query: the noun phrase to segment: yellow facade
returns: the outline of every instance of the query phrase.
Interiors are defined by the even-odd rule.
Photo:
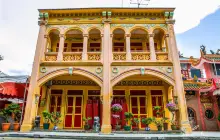
[[[187,116],[184,91],[181,77],[179,60],[173,26],[174,22],[173,17],[174,8],[141,8],[137,9],[129,8],[88,8],[83,9],[45,9],[39,10],[40,14],[39,23],[40,28],[31,78],[24,120],[20,131],[27,131],[31,130],[33,121],[36,115],[41,115],[43,110],[61,111],[62,117],[58,128],[67,129],[83,129],[82,117],[86,117],[86,108],[88,100],[95,98],[99,100],[99,105],[100,109],[99,113],[102,123],[101,129],[102,133],[111,133],[112,129],[111,122],[111,104],[115,99],[120,98],[125,99],[129,111],[135,115],[140,117],[153,116],[152,106],[161,105],[165,111],[165,116],[170,118],[170,114],[165,106],[168,100],[173,98],[173,96],[178,96],[179,117],[177,119],[182,130],[188,133],[192,132]],[[124,95],[116,95],[118,90]],[[152,129],[157,129],[152,124]],[[41,96],[40,100],[37,100],[39,96]]]

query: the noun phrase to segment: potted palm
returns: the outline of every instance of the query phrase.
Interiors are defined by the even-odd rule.
[[[49,123],[51,119],[51,113],[46,110],[45,109],[42,113],[44,119],[43,128],[44,129],[49,129],[50,123]]]
[[[125,115],[126,125],[124,127],[125,132],[126,131],[130,131],[131,130],[131,126],[128,125],[129,121],[133,118],[133,114],[129,112],[125,112],[124,115]]]
[[[83,120],[85,122],[84,127],[85,130],[89,130],[90,128],[89,122],[87,122],[93,118],[89,117],[86,117],[88,118],[84,117]]]
[[[54,125],[54,126],[53,130],[57,130],[58,129],[57,125],[61,122],[60,117],[61,119],[61,115],[60,112],[52,112],[51,117],[51,121]]]
[[[12,116],[13,121],[14,119],[13,127],[15,131],[18,131],[20,126],[19,121],[20,121],[21,113],[20,105],[15,103],[11,103],[8,107],[8,109]]]
[[[140,121],[139,118],[134,118],[133,120],[135,124],[135,128],[134,126],[133,131],[139,131],[139,125]]]
[[[0,111],[0,115],[5,121],[5,123],[2,123],[2,131],[8,131],[10,127],[9,119],[10,113],[9,109],[7,108],[5,108]]]
[[[149,117],[147,118],[142,118],[142,120],[141,120],[144,125],[145,123],[145,130],[148,131],[150,130],[149,125],[153,122],[153,118]]]

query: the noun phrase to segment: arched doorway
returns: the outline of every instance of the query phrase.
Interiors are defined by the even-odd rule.
[[[187,110],[188,114],[188,118],[192,129],[195,129],[196,125],[197,127],[196,117],[196,113],[192,108],[188,107]]]
[[[173,96],[168,87],[173,86],[173,85],[169,83],[163,79],[156,76],[156,72],[152,72],[155,74],[150,74],[150,70],[145,69],[145,72],[146,70],[148,74],[140,74],[140,70],[136,70],[126,72],[131,74],[132,75],[126,74],[121,74],[123,78],[119,78],[120,80],[115,80],[118,79],[118,78],[112,79],[116,81],[113,87],[113,99],[112,104],[116,103],[120,103],[123,107],[123,111],[120,115],[122,121],[121,126],[126,125],[123,121],[124,112],[129,112],[133,113],[134,117],[139,119],[140,123],[139,123],[138,127],[143,130],[146,126],[145,125],[141,123],[141,118],[152,117],[160,118],[163,117],[169,117],[170,114],[167,110],[164,114],[158,115],[154,109],[156,106],[161,108],[160,111],[161,112],[165,111],[166,103],[168,102],[168,98]],[[156,126],[152,125],[151,124],[151,129],[156,130]],[[113,118],[112,120],[112,126],[116,125],[115,124],[115,122]],[[135,125],[133,122],[133,127],[135,127]]]
[[[83,70],[74,70],[71,76],[66,68],[61,74],[57,75],[54,73],[60,73],[57,71],[53,73],[55,74],[50,74],[44,78],[39,80],[41,87],[41,97],[39,106],[38,111],[38,115],[42,115],[43,110],[47,110],[50,112],[61,112],[61,122],[58,127],[62,129],[84,129],[83,122],[83,118],[91,117],[92,118],[89,123],[91,129],[93,125],[93,118],[97,115],[100,119],[100,124],[102,120],[102,103],[100,99],[101,95],[101,90],[100,83],[97,79],[93,78],[93,79],[89,78],[88,74],[84,73],[84,75],[80,74]],[[45,82],[42,82],[46,80],[44,79],[49,79]],[[43,100],[44,104],[41,104]]]

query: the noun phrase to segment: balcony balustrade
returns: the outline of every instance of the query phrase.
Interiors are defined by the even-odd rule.
[[[150,60],[150,52],[131,52],[131,59],[134,60]]]
[[[101,59],[101,52],[88,52],[87,54],[89,62],[90,61],[100,61]]]
[[[63,52],[63,61],[81,61],[82,59],[82,52]]]
[[[160,61],[164,61],[168,60],[168,52],[156,52],[156,59]]]
[[[45,61],[57,61],[57,57],[58,53],[56,52],[46,52],[45,55]]]
[[[113,52],[113,60],[116,61],[126,61],[126,52]]]

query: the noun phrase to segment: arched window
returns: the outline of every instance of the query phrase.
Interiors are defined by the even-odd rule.
[[[125,34],[124,30],[120,29],[115,29],[113,32],[113,48],[112,46],[113,50],[111,51],[116,52],[124,52],[126,51],[125,40]]]
[[[102,44],[101,40],[102,42],[101,35],[101,34],[99,30],[97,29],[93,29],[89,31],[89,35],[88,48],[88,52],[101,52],[102,47],[101,49],[101,42]]]
[[[131,40],[130,42],[131,52],[148,52],[150,51],[149,44],[148,34],[145,30],[141,29],[133,29],[135,30],[131,31]]]
[[[166,44],[165,41],[165,35],[163,30],[159,29],[156,29],[153,31],[154,35],[154,43],[155,51],[158,52],[167,52],[167,48],[168,49]]]
[[[47,46],[47,52],[58,52],[59,50],[59,40],[60,40],[59,36],[60,32],[57,30],[51,30],[49,34],[49,36]]]
[[[191,126],[192,128],[192,129],[196,127],[197,125],[196,117],[196,113],[195,112],[192,108],[188,107],[187,110],[188,114],[188,118]]]
[[[81,31],[77,29],[71,29],[73,30],[69,30],[66,34],[66,37],[64,46],[64,50],[62,51],[67,52],[82,52],[83,50],[83,35],[82,31]]]

